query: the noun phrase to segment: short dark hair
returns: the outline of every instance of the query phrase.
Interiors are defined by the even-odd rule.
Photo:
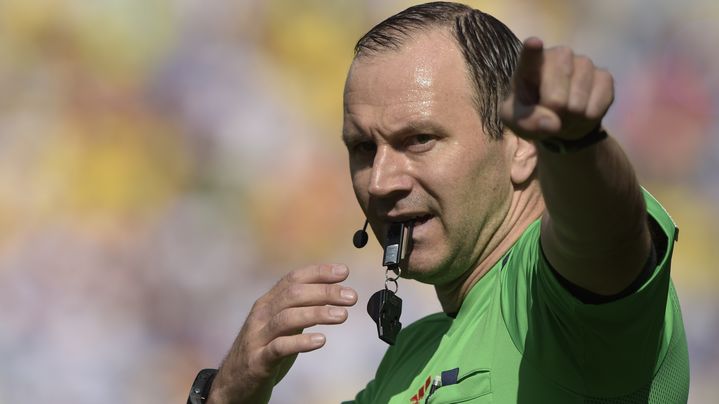
[[[404,42],[415,32],[432,28],[448,28],[453,35],[468,67],[475,90],[474,100],[485,130],[491,137],[497,139],[502,136],[504,126],[499,115],[500,104],[510,91],[512,74],[517,63],[522,43],[507,26],[492,16],[463,4],[447,2],[433,2],[414,6],[390,17],[375,26],[358,41],[355,47],[355,58],[374,54],[388,50],[399,50]]]

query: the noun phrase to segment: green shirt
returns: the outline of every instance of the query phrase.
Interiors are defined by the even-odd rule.
[[[440,312],[423,318],[401,331],[396,344],[388,349],[372,381],[355,398],[355,403],[607,403],[685,403],[688,397],[689,371],[687,346],[679,304],[670,277],[670,263],[677,229],[671,219],[657,201],[645,192],[648,212],[660,230],[654,236],[657,264],[652,274],[635,292],[625,297],[604,304],[584,304],[561,285],[544,257],[540,247],[540,221],[531,224],[508,253],[472,288],[454,319]],[[442,387],[432,389],[433,380],[444,379]]]

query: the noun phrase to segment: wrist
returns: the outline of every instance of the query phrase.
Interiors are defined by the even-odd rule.
[[[223,374],[218,373],[207,393],[208,394],[206,399],[205,404],[223,404],[242,403],[243,401],[236,394],[234,395],[228,388],[229,386],[225,383],[223,383]]]
[[[201,403],[206,404],[268,404],[272,391],[272,384],[247,384],[247,379],[239,375],[230,375],[221,368],[214,379],[207,393],[206,400]],[[244,379],[245,383],[239,383],[237,382]]]

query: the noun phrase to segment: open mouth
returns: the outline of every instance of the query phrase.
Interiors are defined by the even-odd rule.
[[[410,224],[413,226],[419,226],[425,223],[434,217],[434,216],[430,214],[425,214],[427,215],[418,216],[405,221],[405,223]]]
[[[411,227],[415,227],[421,226],[426,223],[430,220],[436,216],[429,214],[425,214],[423,215],[418,215],[413,217],[409,216],[392,218],[388,225],[395,223],[402,223]]]

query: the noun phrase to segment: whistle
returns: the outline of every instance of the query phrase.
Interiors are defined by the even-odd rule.
[[[384,248],[383,263],[382,265],[396,272],[399,266],[401,261],[405,259],[410,239],[413,226],[413,222],[405,222],[403,223],[397,222],[391,224],[387,234],[386,244]]]
[[[376,324],[379,338],[389,344],[393,346],[402,327],[400,320],[402,308],[402,299],[386,286],[391,281],[397,286],[396,280],[400,274],[400,264],[406,257],[413,227],[413,222],[392,223],[388,231],[384,249],[383,264],[387,269],[395,272],[397,276],[393,278],[387,277],[385,283],[385,288],[372,295],[368,301],[367,312]]]

